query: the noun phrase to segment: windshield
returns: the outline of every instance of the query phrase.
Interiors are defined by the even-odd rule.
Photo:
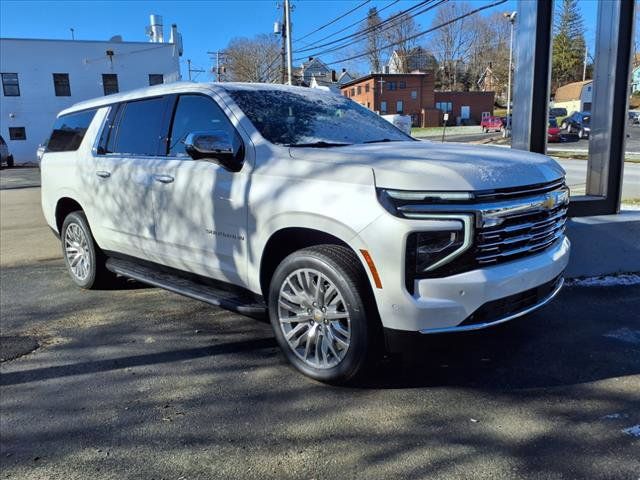
[[[274,144],[293,146],[306,146],[329,147],[353,144],[411,140],[411,138],[373,112],[342,96],[311,88],[300,89],[300,92],[285,88],[272,87],[264,88],[237,86],[226,90],[264,138]]]

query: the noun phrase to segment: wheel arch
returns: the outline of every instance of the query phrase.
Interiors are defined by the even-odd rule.
[[[69,213],[79,210],[85,212],[85,210],[79,202],[73,198],[66,196],[59,198],[56,203],[55,212],[55,217],[56,227],[59,235],[61,231],[64,220]]]

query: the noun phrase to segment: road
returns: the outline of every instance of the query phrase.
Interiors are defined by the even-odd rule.
[[[339,388],[319,384],[292,371],[278,350],[268,324],[232,314],[183,297],[127,281],[109,290],[83,291],[74,287],[66,274],[56,239],[42,222],[38,188],[1,190],[0,327],[3,336],[35,338],[40,346],[32,353],[0,364],[0,448],[3,479],[102,479],[319,478],[334,479],[467,478],[506,479],[588,478],[635,479],[640,471],[640,438],[632,434],[640,422],[640,288],[636,286],[603,288],[567,287],[556,302],[516,323],[472,335],[429,337],[419,360],[409,367],[393,362],[382,363],[373,375],[356,386]]]

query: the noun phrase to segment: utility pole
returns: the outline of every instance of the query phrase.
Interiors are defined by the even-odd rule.
[[[507,103],[507,113],[506,124],[503,136],[505,138],[510,136],[511,122],[511,91],[512,69],[513,38],[514,28],[514,24],[517,13],[518,12],[514,11],[510,13],[504,13],[503,16],[509,20],[510,24],[510,40],[509,59],[508,80]]]
[[[72,41],[73,40],[75,40],[75,36],[74,32],[75,32],[74,28],[70,28],[71,34]]]
[[[584,82],[586,79],[587,62],[588,58],[588,48],[586,44],[585,45],[585,53],[583,65],[583,72],[582,81]]]
[[[279,28],[281,35],[281,83],[285,84],[286,60],[286,54],[287,44],[286,40],[287,38],[284,27],[286,18],[285,19],[286,15],[283,4],[283,15],[282,22]]]
[[[284,0],[285,18],[285,32],[286,36],[287,56],[287,82],[289,85],[293,85],[292,76],[292,51],[291,28],[291,9],[290,0]]]
[[[192,81],[192,73],[201,73],[205,72],[205,70],[196,68],[192,68],[192,63],[190,59],[187,60],[188,68],[188,77],[189,81]]]
[[[215,82],[221,82],[222,75],[226,72],[226,67],[222,66],[225,62],[224,56],[226,52],[224,51],[216,50],[215,52],[211,51],[207,51],[207,54],[212,57],[215,55]],[[213,67],[212,70],[213,72]]]

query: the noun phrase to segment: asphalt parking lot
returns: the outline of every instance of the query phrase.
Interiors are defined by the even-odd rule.
[[[402,366],[396,362],[382,363],[370,377],[353,387],[328,387],[300,376],[284,362],[267,323],[245,318],[166,292],[125,281],[108,291],[81,291],[67,277],[57,241],[44,224],[39,208],[39,188],[27,188],[30,175],[17,180],[18,170],[2,170],[0,197],[0,330],[3,336],[38,342],[35,351],[0,364],[0,477],[20,479],[70,479],[347,478],[634,479],[640,476],[640,287],[566,287],[556,302],[517,322],[472,335],[429,337],[416,363]]]

